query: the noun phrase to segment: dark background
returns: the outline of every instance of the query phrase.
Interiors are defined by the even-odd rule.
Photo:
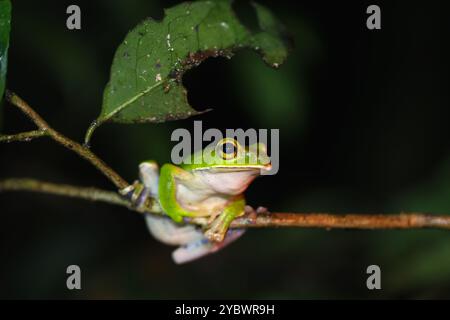
[[[450,213],[449,94],[449,18],[442,2],[430,1],[415,4],[409,1],[370,2],[286,1],[259,1],[270,7],[292,32],[296,45],[286,64],[276,71],[266,67],[254,52],[240,52],[232,60],[210,59],[183,77],[192,105],[199,109],[211,107],[215,110],[194,119],[203,121],[204,127],[229,128],[280,128],[280,172],[276,175],[257,179],[247,192],[248,203],[278,211],[356,213],[415,211]],[[287,229],[250,230],[243,238],[222,252],[184,266],[177,266],[170,259],[171,248],[157,242],[149,235],[142,217],[125,209],[104,204],[28,193],[0,194],[0,298],[388,298],[450,298],[450,235],[444,231],[362,231]],[[8,80],[8,86],[31,104],[55,128],[80,142],[90,122],[98,116],[104,88],[115,49],[130,29],[147,16],[162,18],[162,8],[174,5],[177,1],[14,1]],[[55,182],[114,189],[110,183],[87,163],[48,139],[41,139],[28,143],[0,145],[0,177],[32,177]],[[170,161],[170,134],[177,127],[193,128],[193,119],[155,125],[105,125],[96,132],[92,142],[94,151],[131,182],[137,177],[137,165],[143,160],[155,159],[160,163]],[[33,129],[32,125],[17,111],[6,107],[3,130],[9,133]],[[66,266],[78,264],[82,270],[82,291],[66,290]],[[66,30],[66,7],[78,3],[82,12],[82,31]],[[368,4],[379,4],[382,11],[382,30],[370,31],[365,27]],[[382,290],[369,291],[366,287],[366,267],[372,264],[380,265],[382,272]],[[242,18],[251,21],[250,11],[244,0],[238,5]]]

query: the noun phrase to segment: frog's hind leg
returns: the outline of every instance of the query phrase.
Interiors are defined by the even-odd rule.
[[[149,189],[149,195],[156,199],[158,196],[159,174],[159,168],[158,164],[154,161],[145,161],[139,165],[139,175],[141,180],[145,187]]]
[[[189,243],[195,242],[203,238],[204,238],[203,233],[196,227],[192,225],[182,224],[178,224],[172,221],[169,217],[163,216],[158,216],[147,214],[145,216],[148,228],[151,234],[158,240],[166,244],[171,245],[186,245]]]
[[[146,214],[146,220],[148,228],[153,237],[162,242],[169,245],[175,245],[180,246],[172,254],[172,258],[176,264],[180,264],[189,262],[218,251],[237,239],[244,233],[245,229],[237,229],[229,230],[222,242],[211,242],[205,237],[201,229],[193,225],[184,225],[173,222],[169,217],[157,216]]]
[[[191,242],[183,246],[181,246],[172,253],[172,257],[175,263],[180,264],[186,263],[200,258],[207,255],[214,253],[220,250],[228,245],[240,237],[245,231],[245,229],[235,229],[231,230],[228,230],[224,239],[222,242],[212,242],[205,237],[204,235],[196,241]]]

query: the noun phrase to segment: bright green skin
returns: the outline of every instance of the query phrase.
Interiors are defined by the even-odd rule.
[[[244,213],[245,201],[243,193],[250,183],[260,174],[260,170],[270,170],[270,162],[267,156],[265,145],[261,144],[254,144],[247,148],[243,147],[234,139],[227,138],[219,141],[215,149],[206,148],[190,156],[191,164],[184,164],[180,167],[170,164],[166,164],[162,166],[159,179],[159,199],[164,212],[176,222],[182,222],[183,217],[197,218],[202,217],[208,217],[211,223],[205,234],[212,241],[222,241],[233,219]],[[219,149],[223,143],[232,143],[236,145],[237,154],[225,160]]]

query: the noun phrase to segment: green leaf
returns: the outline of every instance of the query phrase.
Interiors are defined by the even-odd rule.
[[[5,87],[7,67],[8,54],[9,40],[10,27],[11,17],[11,4],[10,0],[0,0],[0,105],[3,98]]]
[[[258,52],[266,63],[274,68],[280,66],[287,57],[289,46],[282,27],[270,11],[258,4],[254,4],[260,28],[257,32],[250,32],[238,19],[232,9],[231,1],[223,0],[215,1],[200,1],[179,4],[165,11],[165,16],[162,21],[147,19],[130,31],[115,53],[109,82],[105,88],[101,113],[88,130],[86,137],[87,144],[94,130],[103,123],[109,121],[120,123],[154,123],[187,118],[199,113],[188,104],[185,88],[182,83],[182,76],[188,70],[198,65],[207,58],[222,56],[230,58],[236,50],[250,48]]]

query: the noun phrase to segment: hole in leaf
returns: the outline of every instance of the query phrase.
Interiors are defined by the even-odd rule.
[[[183,78],[183,83],[188,93],[188,100],[190,105],[195,109],[199,111],[211,108],[215,109],[224,108],[233,104],[233,98],[230,94],[233,90],[232,80],[226,68],[230,68],[229,60],[222,57],[218,57],[216,58],[209,58],[201,63],[199,66],[186,72]]]

